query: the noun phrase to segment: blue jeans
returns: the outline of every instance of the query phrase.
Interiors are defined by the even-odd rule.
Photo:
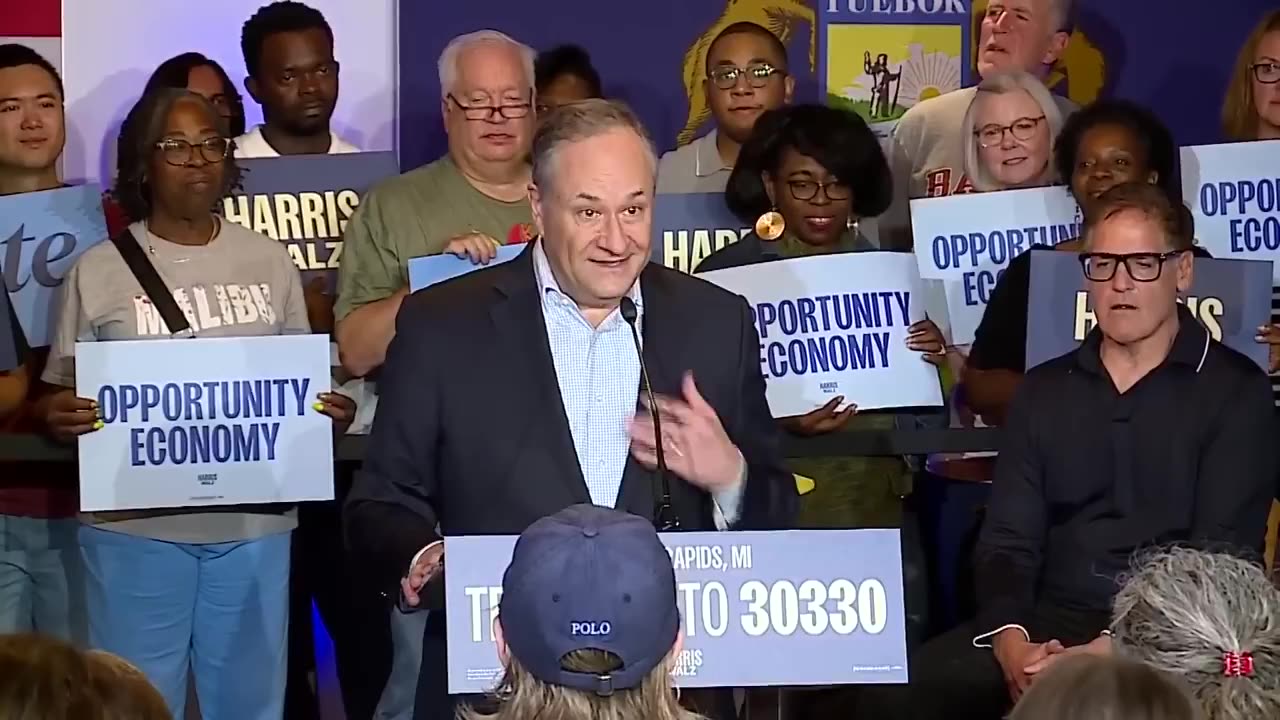
[[[77,533],[80,524],[76,518],[43,519],[0,514],[0,635],[24,632],[37,632],[58,637],[79,645],[86,641],[84,583]]]
[[[406,613],[393,606],[390,611],[390,620],[393,654],[391,673],[380,699],[374,716],[375,720],[412,720],[423,653],[423,638],[428,611],[424,610],[411,613]]]
[[[174,718],[184,718],[189,671],[194,677],[202,717],[206,720],[279,720],[283,713],[286,667],[290,533],[282,533],[248,541],[211,544],[180,544],[84,526],[80,528],[80,541],[85,563],[91,646],[116,653],[139,667],[165,698]]]

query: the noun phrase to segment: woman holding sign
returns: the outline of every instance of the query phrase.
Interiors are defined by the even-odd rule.
[[[53,388],[41,405],[53,436],[65,441],[104,427],[94,400],[75,397],[75,343],[170,337],[164,316],[170,300],[188,303],[197,311],[185,313],[197,339],[310,333],[298,272],[281,244],[222,219],[213,212],[239,178],[224,124],[210,101],[186,90],[165,88],[147,94],[129,113],[120,132],[115,197],[130,217],[140,218],[117,243],[103,242],[83,254],[64,281],[60,320],[43,380]],[[82,515],[80,542],[86,567],[91,645],[118,654],[138,666],[164,695],[175,717],[184,716],[188,670],[194,674],[202,715],[210,720],[281,717],[284,691],[290,539],[295,520],[286,507],[235,506]],[[339,431],[353,419],[354,403],[339,394],[323,393],[316,398],[315,410],[332,417]],[[150,265],[162,284],[149,293],[135,274]],[[126,251],[139,263],[132,267],[124,260]]]
[[[891,184],[889,167],[876,137],[859,116],[821,105],[799,105],[766,112],[757,122],[738,159],[725,191],[728,207],[745,222],[755,223],[756,232],[708,256],[697,268],[701,272],[792,258],[876,249],[859,231],[859,220],[879,215],[890,205]],[[903,497],[910,492],[912,471],[903,458],[894,457],[799,458],[791,463],[801,485],[814,487],[801,504],[801,524],[806,527],[903,527]],[[904,422],[914,424],[917,418],[890,412],[858,413],[856,399],[839,396],[808,414],[778,419],[786,430],[804,437],[846,430],[891,429]],[[910,326],[907,347],[920,352],[923,360],[937,365],[943,359],[943,337],[932,321],[925,320]],[[920,548],[914,541],[906,546],[908,571],[922,565],[910,556]],[[907,573],[907,582],[923,581],[923,573]]]

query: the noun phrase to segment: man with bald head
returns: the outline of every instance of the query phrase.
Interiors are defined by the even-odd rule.
[[[380,367],[393,334],[396,314],[408,293],[407,264],[412,257],[450,252],[487,263],[499,244],[527,241],[531,236],[532,221],[526,190],[530,180],[529,154],[534,127],[534,51],[499,31],[482,30],[457,37],[446,46],[439,59],[442,113],[448,137],[448,153],[438,160],[380,184],[369,192],[344,232],[345,250],[339,273],[339,297],[335,310],[337,339],[343,366],[355,376],[365,376]]]

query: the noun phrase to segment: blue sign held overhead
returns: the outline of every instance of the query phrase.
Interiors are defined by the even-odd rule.
[[[102,208],[101,189],[94,184],[0,197],[0,244],[4,245],[0,258],[0,266],[15,314],[31,348],[50,345],[56,315],[52,312],[58,292],[64,278],[81,254],[91,246],[106,239],[107,231]]]

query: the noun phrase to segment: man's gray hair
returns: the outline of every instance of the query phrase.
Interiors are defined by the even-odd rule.
[[[615,100],[589,99],[563,105],[542,116],[532,142],[532,177],[534,184],[543,189],[550,187],[550,176],[556,153],[562,145],[595,137],[617,129],[629,130],[637,134],[644,142],[656,177],[657,157],[652,140],[639,118],[625,103]]]
[[[984,94],[1001,95],[1019,91],[1026,91],[1041,108],[1048,130],[1050,146],[1050,154],[1039,184],[1046,185],[1055,183],[1056,173],[1053,158],[1053,145],[1063,125],[1063,118],[1060,110],[1052,95],[1037,77],[1024,71],[1007,71],[982,79],[962,120],[962,137],[965,143],[964,170],[976,190],[983,192],[1006,189],[988,172],[979,157],[977,131],[977,104]]]
[[[1253,720],[1261,718],[1280,718],[1280,594],[1260,566],[1231,555],[1177,548],[1148,555],[1115,597],[1112,627],[1117,653],[1143,660],[1181,677],[1191,687],[1210,720]],[[1232,653],[1252,654],[1253,676],[1227,676],[1224,672],[1224,661]]]
[[[470,47],[481,44],[506,44],[512,46],[520,55],[529,89],[533,88],[535,81],[534,65],[536,53],[531,47],[517,41],[506,34],[496,30],[485,29],[458,36],[451,40],[442,51],[438,61],[438,71],[442,97],[452,92],[457,81],[459,57],[463,51]]]

